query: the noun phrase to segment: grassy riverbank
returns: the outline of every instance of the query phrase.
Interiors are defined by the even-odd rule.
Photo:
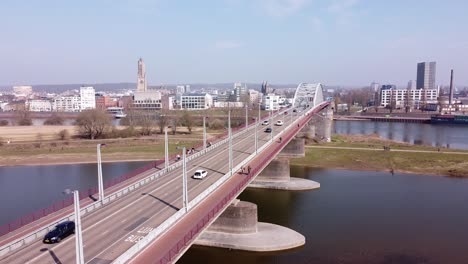
[[[333,137],[331,143],[321,144],[310,144],[306,146],[306,156],[302,158],[291,159],[291,164],[313,167],[358,170],[363,170],[414,173],[421,174],[441,175],[459,177],[468,177],[468,151],[456,150],[426,146],[420,146],[381,139],[376,136],[348,136],[338,135]],[[390,148],[390,150],[384,150],[384,146]]]
[[[460,177],[468,177],[468,151],[439,148],[409,144],[382,139],[375,135],[366,136],[362,135],[334,135],[331,143],[319,144],[312,142],[306,146],[306,157],[291,159],[291,164],[313,167],[358,170],[387,171],[451,176]],[[4,130],[0,133],[4,138],[12,138],[12,143],[0,145],[0,166],[33,165],[82,163],[96,163],[96,143],[107,143],[106,147],[101,149],[103,162],[148,160],[164,159],[164,140],[163,135],[154,135],[149,137],[97,140],[83,140],[79,139],[64,141],[53,139],[55,134],[64,127],[53,127],[39,126],[32,130],[25,130],[21,133],[14,129]],[[195,128],[192,134],[188,134],[182,128],[177,135],[169,135],[169,142],[170,154],[181,151],[176,148],[183,146],[190,147],[202,143],[202,132],[199,128]],[[224,131],[209,131],[210,136],[214,136]],[[33,139],[39,132],[42,140]],[[391,150],[384,150],[385,146]],[[73,127],[68,127],[71,131]]]
[[[12,139],[9,144],[4,140],[0,147],[0,166],[33,165],[60,164],[83,163],[96,163],[96,144],[105,142],[106,146],[101,150],[103,162],[154,160],[164,158],[164,135],[156,135],[145,137],[117,139],[83,140],[84,139],[56,140],[56,132],[63,127],[58,128],[45,126],[36,126],[34,130],[30,129],[26,130],[23,128],[23,133],[16,133],[15,128],[9,131],[3,130],[2,133],[4,139]],[[199,128],[193,130],[193,134],[188,134],[183,129],[175,135],[169,135],[169,153],[171,154],[182,151],[176,147],[191,147],[202,143],[203,135]],[[215,136],[224,131],[210,131],[208,138]],[[41,133],[41,140],[33,139],[36,133]]]

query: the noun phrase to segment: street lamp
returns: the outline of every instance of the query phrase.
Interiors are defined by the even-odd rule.
[[[203,116],[203,149],[205,150],[207,146],[207,142],[205,141],[207,141],[206,126],[206,116]]]
[[[230,174],[232,177],[233,159],[232,140],[231,120],[231,113],[229,110],[228,115],[228,125],[229,149],[229,168]]]
[[[254,117],[255,121],[254,127],[255,143],[255,153],[258,154],[258,123],[259,119],[255,118]]]
[[[106,144],[97,144],[97,151],[98,169],[98,185],[99,199],[102,203],[103,202],[104,196],[103,180],[102,171],[101,151],[101,147],[107,146],[106,145]]]
[[[246,114],[245,117],[245,122],[246,130],[248,130],[248,105],[245,106],[246,113],[244,114]]]
[[[82,237],[81,222],[80,211],[79,198],[79,194],[78,190],[74,190],[66,189],[62,192],[65,194],[69,194],[73,193],[74,197],[74,201],[75,221],[75,227],[76,255],[76,263],[79,264],[84,264],[83,242]]]
[[[168,143],[168,139],[167,126],[164,128],[165,132],[165,169],[168,170],[169,166],[169,156]]]

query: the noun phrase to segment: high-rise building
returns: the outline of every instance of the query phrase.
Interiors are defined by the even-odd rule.
[[[436,62],[422,62],[417,64],[417,81],[416,88],[419,89],[432,90],[436,88],[435,84],[436,66]]]
[[[234,83],[234,89],[235,101],[239,102],[241,99],[241,97],[248,94],[247,86],[245,84],[239,83]]]
[[[137,89],[135,89],[139,92],[143,92],[147,91],[146,72],[145,65],[141,57],[138,61],[138,72],[137,85]]]
[[[416,86],[416,82],[415,80],[411,80],[408,82],[407,89],[412,90],[416,89],[417,85]]]
[[[87,87],[83,86],[81,87],[80,88],[80,110],[82,111],[88,109],[95,109],[96,107],[95,91],[94,87],[89,86]]]

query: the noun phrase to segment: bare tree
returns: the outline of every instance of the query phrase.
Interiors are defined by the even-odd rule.
[[[15,114],[15,120],[18,125],[23,126],[28,126],[32,125],[32,120],[30,115],[30,111],[26,110],[17,110]]]
[[[92,139],[98,138],[104,135],[104,133],[110,129],[111,125],[111,120],[109,115],[105,112],[101,110],[95,109],[90,110],[86,110],[80,113],[77,118],[76,123],[78,134],[82,137]]]
[[[137,124],[138,125],[141,127],[141,134],[144,135],[151,135],[153,129],[155,124],[155,115],[149,112],[140,112]]]
[[[179,120],[178,118],[174,118],[174,119],[168,121],[168,123],[170,123],[172,134],[175,135],[177,130],[177,126],[179,125]]]
[[[194,124],[194,120],[192,115],[189,111],[185,110],[182,116],[182,125],[187,127],[188,130],[190,134],[192,133],[192,129]]]
[[[165,112],[161,112],[159,116],[157,121],[159,128],[159,130],[160,134],[164,133],[164,130],[167,125],[168,127],[169,119],[166,113]]]

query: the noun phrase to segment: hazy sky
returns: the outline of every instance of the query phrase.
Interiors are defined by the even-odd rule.
[[[464,0],[405,0],[215,0],[211,1],[147,0],[85,0],[73,1],[51,0],[0,0],[0,85],[23,84],[96,83],[136,81],[137,61],[141,56],[146,64],[148,82],[152,84],[210,82],[257,82],[268,80],[272,83],[320,82],[331,85],[367,85],[374,80],[383,83],[405,84],[416,77],[416,62],[437,60],[437,83],[448,83],[450,67],[454,69],[456,83],[468,85],[468,1]]]

